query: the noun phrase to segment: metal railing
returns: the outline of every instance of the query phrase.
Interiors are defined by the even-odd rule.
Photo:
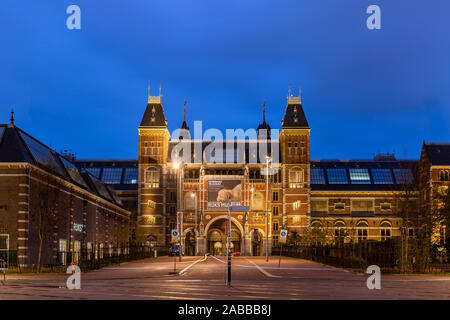
[[[370,265],[377,265],[385,272],[450,272],[450,257],[447,252],[443,255],[436,255],[431,247],[428,254],[422,255],[418,252],[414,252],[411,240],[410,249],[407,256],[399,241],[394,239],[380,242],[367,240],[356,243],[344,243],[333,245],[312,245],[308,246],[294,245],[283,246],[282,255],[285,256],[310,260],[342,268],[357,269],[363,272]],[[280,247],[272,247],[272,255],[279,255],[280,251]]]

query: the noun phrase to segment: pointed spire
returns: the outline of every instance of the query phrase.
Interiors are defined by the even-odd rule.
[[[150,92],[150,81],[148,84],[148,102],[150,102],[151,95]]]
[[[162,85],[162,81],[160,81],[159,94],[160,98],[161,97]]]
[[[185,98],[184,105],[184,118],[183,122],[181,126],[181,129],[188,130],[189,132],[189,128],[187,124],[186,117],[186,106],[187,102]]]
[[[11,109],[11,115],[10,124],[13,125],[14,125],[14,111],[15,110]]]
[[[299,100],[301,104],[301,83],[299,83]]]
[[[266,102],[264,99],[263,104],[263,122],[259,124],[258,128],[257,129],[258,135],[258,139],[262,138],[263,139],[270,139],[270,135],[271,129],[269,125],[268,125],[266,121],[265,114],[266,108],[265,110]]]
[[[266,102],[264,99],[263,106],[263,123],[265,123],[266,122],[265,117],[265,108]]]

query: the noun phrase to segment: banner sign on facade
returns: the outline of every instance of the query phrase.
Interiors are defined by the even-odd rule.
[[[224,211],[228,210],[228,201],[231,200],[231,206],[238,206],[242,205],[242,193],[241,180],[207,180],[207,210],[214,211]]]

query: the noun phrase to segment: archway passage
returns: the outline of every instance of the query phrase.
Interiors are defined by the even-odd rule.
[[[185,246],[185,255],[192,256],[196,254],[196,238],[195,233],[193,229],[191,229],[186,233],[184,242]]]
[[[227,251],[227,229],[228,223],[227,219],[219,219],[213,222],[209,228],[207,234],[207,250],[210,254],[217,255],[226,255]],[[241,252],[241,244],[242,236],[241,232],[234,222],[232,222],[231,229],[231,248],[232,252]]]

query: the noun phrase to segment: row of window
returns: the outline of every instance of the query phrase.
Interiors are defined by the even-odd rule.
[[[362,200],[351,200],[351,210],[357,212],[374,212],[374,200],[360,199]],[[327,200],[311,200],[311,212],[328,212],[329,207]],[[343,202],[335,202],[333,205],[335,210],[339,211],[340,210],[345,210],[347,205]],[[381,203],[380,204],[380,210],[392,210],[392,203],[386,201]]]
[[[369,174],[369,169],[351,168],[348,170],[350,177],[351,184],[371,184],[371,178]],[[327,169],[328,182],[331,184],[348,184],[347,169],[329,168]],[[304,170],[301,168],[292,168],[289,172],[289,188],[303,188],[305,179]],[[371,169],[374,184],[394,184],[390,169]],[[401,184],[410,183],[413,179],[411,170],[407,169],[393,169],[395,180],[397,184]],[[311,184],[326,184],[324,169],[318,168],[311,168]],[[146,170],[145,183],[159,184],[159,170],[156,168],[150,168]],[[112,183],[112,181],[120,180],[121,171],[114,172],[115,168],[105,168],[104,170],[108,169],[106,177],[104,172],[102,179],[105,183]],[[185,172],[185,178],[199,178],[195,170],[190,170]],[[259,171],[250,171],[250,178],[261,177]],[[272,181],[276,180],[277,182],[281,181],[281,174],[277,174],[276,178],[272,178]],[[223,174],[236,172],[229,170],[224,170]]]
[[[368,222],[365,220],[361,220],[357,222],[356,227],[359,228],[368,228],[369,226]],[[338,220],[334,222],[333,227],[336,228],[346,228],[346,226],[343,220]],[[319,229],[323,227],[323,226],[322,222],[318,220],[314,220],[313,222],[312,220],[311,227],[314,228]],[[381,229],[382,228],[392,228],[392,223],[386,220],[380,224]]]
[[[68,243],[66,239],[59,239],[58,250],[58,261],[63,265],[67,265],[68,262],[72,262],[77,265],[80,261],[81,255],[81,242],[75,240],[73,243],[73,248],[68,248]],[[120,248],[114,248],[112,243],[107,244],[106,253],[105,251],[105,247],[103,243],[99,243],[98,247],[94,248],[92,242],[87,242],[86,245],[87,260],[98,259],[103,259],[105,254],[112,256],[115,254],[119,255],[122,254],[127,254],[129,249],[126,247]],[[68,252],[72,252],[72,261],[67,261]]]
[[[448,170],[441,170],[439,176],[440,177],[440,181],[450,181],[450,171]]]
[[[144,151],[144,155],[160,155],[161,153],[161,142],[153,142],[147,143],[149,142],[144,142],[144,147],[143,145]]]

